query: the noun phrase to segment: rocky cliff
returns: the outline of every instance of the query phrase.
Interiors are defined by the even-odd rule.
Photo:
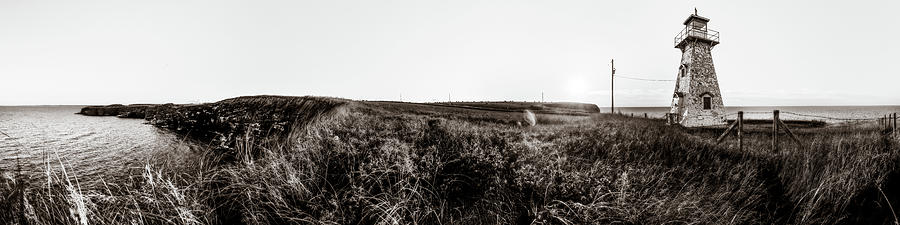
[[[198,141],[211,144],[214,148],[227,149],[234,149],[238,144],[257,143],[264,140],[288,138],[292,131],[305,125],[327,112],[347,102],[347,100],[323,97],[263,96],[246,96],[228,99],[213,103],[190,105],[177,105],[173,104],[155,105],[125,105],[89,106],[82,109],[80,114],[91,116],[115,116],[131,118],[144,118],[152,125],[186,135]]]
[[[135,117],[135,113],[143,114],[143,111],[152,106],[146,105],[129,105],[113,104],[115,105],[99,106],[90,106],[82,108],[78,114],[86,115],[91,116],[117,116],[124,117],[133,116],[131,118]]]

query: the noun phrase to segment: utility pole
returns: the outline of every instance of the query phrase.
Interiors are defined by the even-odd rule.
[[[611,59],[611,100],[611,104],[610,106],[611,110],[611,114],[615,112],[614,109],[614,78],[615,74],[614,59]]]

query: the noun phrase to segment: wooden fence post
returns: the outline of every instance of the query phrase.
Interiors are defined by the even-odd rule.
[[[739,111],[737,115],[737,119],[738,127],[737,133],[739,145],[739,149],[742,153],[743,149],[743,111]]]
[[[646,113],[644,113],[644,117],[645,119],[648,118],[648,114]]]
[[[891,128],[891,136],[896,136],[897,134],[897,113],[894,113],[894,126],[895,127]]]
[[[897,113],[894,113],[893,118],[894,122],[894,126],[892,127],[891,128],[891,136],[893,136],[897,135]]]
[[[775,110],[774,109],[773,114],[772,141],[772,146],[773,152],[777,152],[778,151],[777,140],[778,130],[779,110]]]

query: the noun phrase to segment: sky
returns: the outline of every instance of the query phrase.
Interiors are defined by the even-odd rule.
[[[616,74],[651,79],[675,79],[681,54],[672,41],[696,6],[700,15],[711,19],[709,27],[720,32],[721,42],[712,53],[725,106],[826,105],[900,105],[900,1],[706,1],[684,0],[637,1],[486,1],[370,0],[298,1],[163,0],[145,1],[115,0],[0,0],[0,105],[71,105],[129,103],[187,103],[210,102],[237,96],[269,94],[330,96],[364,100],[443,101],[470,101],[493,100],[537,101],[562,101],[594,103],[604,107],[610,104],[610,60],[615,58]],[[615,81],[616,106],[669,106],[675,82],[654,82],[619,79]]]

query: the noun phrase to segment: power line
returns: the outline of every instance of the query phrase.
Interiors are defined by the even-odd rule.
[[[671,82],[676,80],[655,79],[652,79],[642,78],[627,76],[617,75],[613,75],[616,77],[627,79],[645,81],[664,82]]]

